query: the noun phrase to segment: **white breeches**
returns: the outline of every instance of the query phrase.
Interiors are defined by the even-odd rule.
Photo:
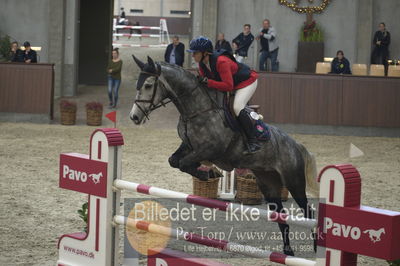
[[[248,86],[243,88],[236,91],[236,94],[234,100],[233,108],[236,115],[237,116],[238,116],[241,110],[244,109],[248,102],[249,101],[256,90],[258,82],[257,80]]]

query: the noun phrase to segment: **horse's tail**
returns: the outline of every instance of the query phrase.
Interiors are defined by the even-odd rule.
[[[307,187],[307,191],[314,195],[315,196],[319,196],[319,185],[317,182],[317,170],[315,156],[307,151],[307,149],[301,144],[299,144],[301,153],[305,164],[305,174]]]

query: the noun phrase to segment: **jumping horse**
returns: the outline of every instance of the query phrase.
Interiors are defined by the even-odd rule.
[[[247,148],[247,142],[240,132],[232,130],[226,123],[225,112],[221,106],[224,98],[224,93],[208,87],[199,81],[194,74],[178,66],[162,62],[154,62],[149,56],[146,64],[133,55],[133,58],[141,71],[137,83],[137,94],[129,118],[138,125],[148,118],[151,112],[171,102],[175,105],[180,114],[178,126],[178,134],[182,141],[181,145],[169,159],[171,166],[203,180],[207,179],[208,173],[198,170],[201,161],[209,161],[224,170],[231,171],[235,168],[243,168],[250,169],[255,175],[259,186],[271,210],[282,212],[283,206],[280,193],[282,186],[286,186],[292,196],[303,212],[305,218],[313,218],[313,212],[308,203],[306,188],[311,192],[315,192],[319,189],[316,180],[316,166],[315,159],[302,144],[298,143],[283,131],[276,127],[268,125],[270,139],[264,143],[261,150],[254,154],[242,155]],[[279,227],[283,238],[283,252],[287,255],[294,255],[289,239],[289,225],[280,223]]]

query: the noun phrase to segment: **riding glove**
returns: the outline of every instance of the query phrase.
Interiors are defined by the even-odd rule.
[[[199,76],[198,77],[198,81],[199,83],[207,85],[208,83],[208,78],[207,77]]]

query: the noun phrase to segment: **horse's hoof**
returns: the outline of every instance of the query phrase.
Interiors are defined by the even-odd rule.
[[[291,247],[289,246],[284,246],[283,251],[284,254],[290,256],[294,256],[294,253]]]
[[[207,172],[199,171],[197,172],[199,172],[195,177],[199,179],[201,181],[207,181],[209,178],[209,174]]]

